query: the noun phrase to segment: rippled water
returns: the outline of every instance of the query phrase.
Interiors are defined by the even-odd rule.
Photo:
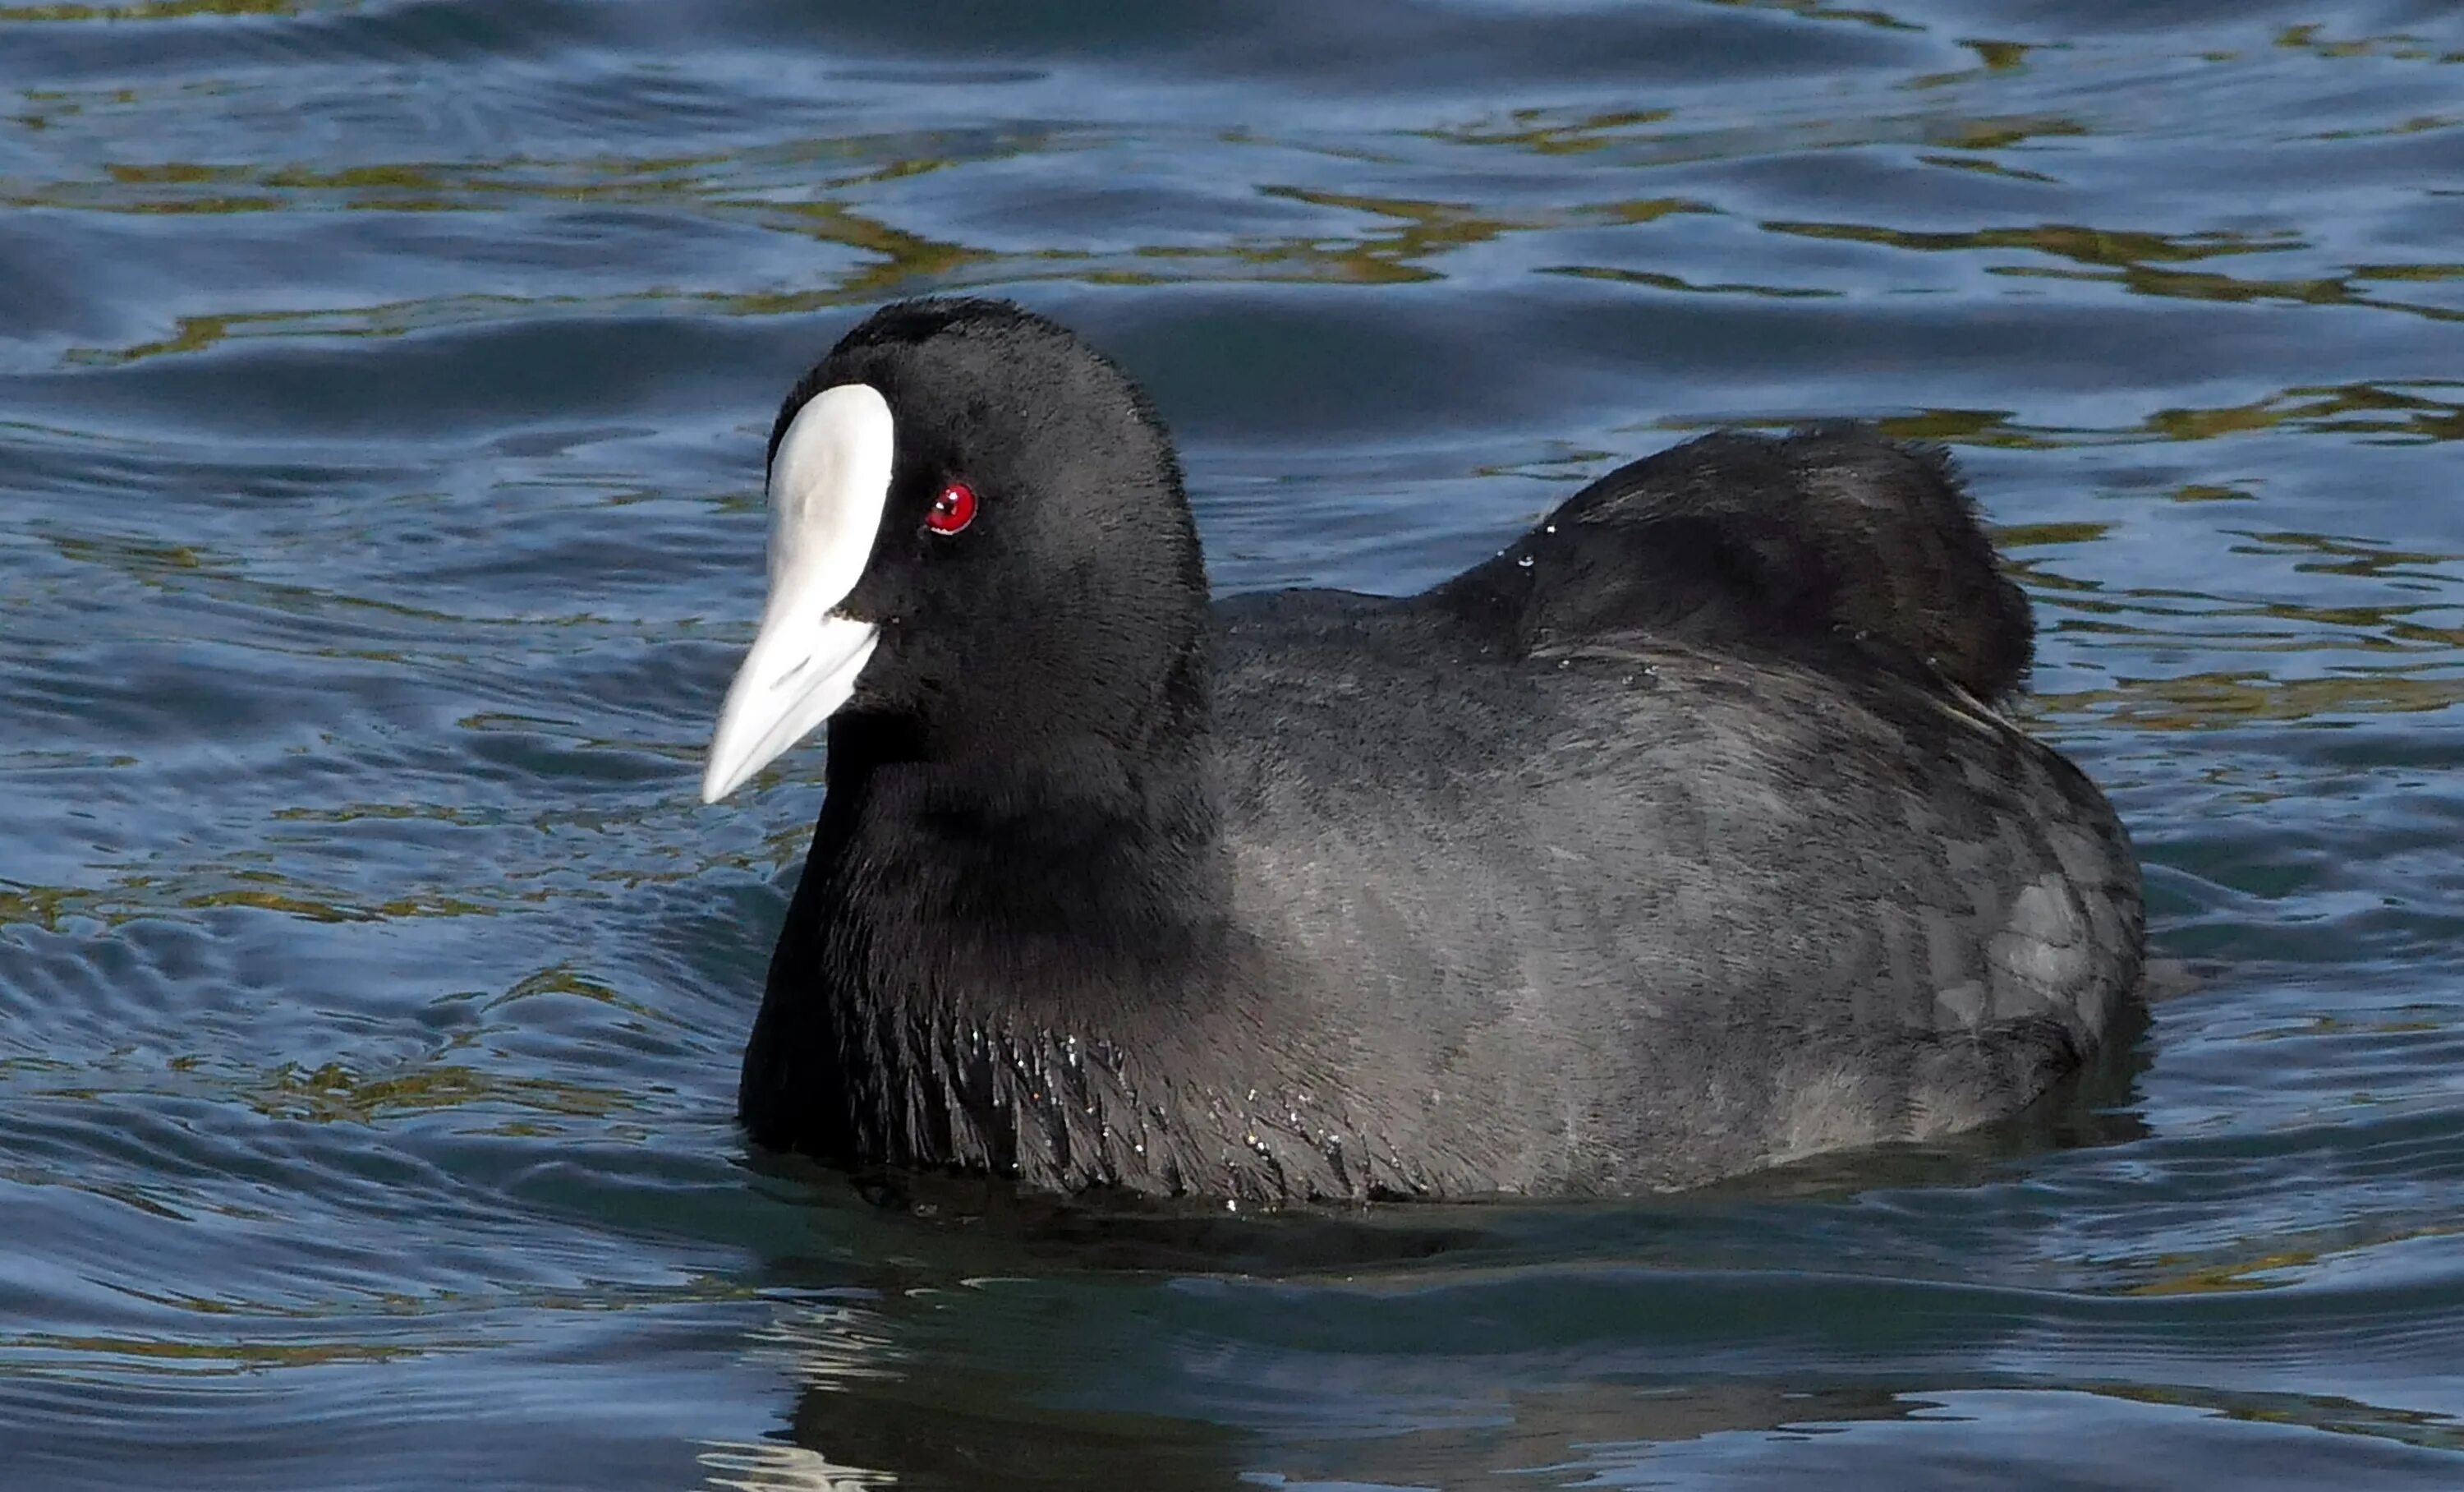
[[[0,1484],[27,1487],[1611,1486],[2455,1486],[2464,1477],[2464,21],[2451,5],[1789,3],[646,5],[151,0],[0,7]],[[1158,1240],[957,1197],[933,1218],[873,1210],[827,1174],[748,1157],[730,1119],[735,1062],[819,793],[811,751],[749,800],[696,804],[698,748],[758,601],[761,437],[782,389],[863,306],[948,287],[997,287],[1083,327],[1148,381],[1183,439],[1219,586],[1416,587],[1484,554],[1577,481],[1705,425],[1857,412],[1958,446],[2047,623],[2034,717],[2109,786],[2147,856],[2157,943],[2207,973],[2059,1114],[1972,1142],[1634,1205],[1382,1214],[1331,1238],[1302,1219]]]

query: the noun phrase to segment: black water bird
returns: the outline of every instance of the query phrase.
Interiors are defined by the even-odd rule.
[[[2034,627],[1945,455],[1846,425],[1776,437],[1716,434],[1622,467],[1577,493],[1497,557],[1414,597],[1299,590],[1212,603],[1173,444],[1144,394],[1113,365],[1052,321],[994,300],[927,300],[888,306],[852,329],[789,394],[771,435],[769,593],[759,634],[724,702],[703,788],[713,802],[826,721],[826,796],[744,1060],[739,1107],[753,1141],[867,1169],[990,1171],[1029,1187],[1275,1200],[1628,1192],[1685,1186],[1832,1149],[1940,1135],[2014,1113],[2083,1061],[2133,998],[2144,956],[2139,869],[2112,808],[2079,769],[1998,713],[2028,671]]]

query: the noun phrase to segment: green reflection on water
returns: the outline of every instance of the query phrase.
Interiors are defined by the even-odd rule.
[[[1760,225],[1771,233],[1932,253],[1990,250],[2026,250],[2091,267],[2080,271],[2045,265],[2005,264],[1989,266],[1988,273],[2003,276],[2118,283],[2131,293],[2167,298],[2239,302],[2275,301],[2387,309],[2437,320],[2464,320],[2464,309],[2374,298],[2356,286],[2375,282],[2433,283],[2464,278],[2464,264],[2356,264],[2337,274],[2280,279],[2243,278],[2212,271],[2189,271],[2159,267],[2223,256],[2287,252],[2311,247],[2291,230],[2260,235],[2218,232],[2176,235],[2057,223],[1949,232],[1920,232],[1864,224],[1774,220]],[[1961,165],[1966,163],[1927,157],[1933,164]]]
[[[1984,39],[1964,39],[1959,44],[1975,52],[1985,68],[1992,72],[2006,72],[2014,71],[2024,66],[2027,54],[2037,47],[2034,44],[2005,40]]]
[[[2092,714],[2107,724],[2158,732],[2190,731],[2260,724],[2339,724],[2338,716],[2438,713],[2464,704],[2464,679],[2422,679],[2374,672],[2299,679],[2277,679],[2260,668],[2193,674],[2161,679],[2119,679],[2116,687],[2037,695],[2037,701],[2054,712]]]
[[[175,1369],[185,1374],[249,1374],[272,1368],[319,1367],[338,1363],[386,1363],[423,1356],[440,1348],[483,1347],[485,1342],[428,1342],[417,1346],[372,1342],[269,1343],[231,1339],[200,1342],[34,1332],[0,1337],[0,1348],[80,1354],[139,1361],[158,1369]]]
[[[1554,109],[1533,107],[1511,110],[1500,125],[1479,124],[1441,128],[1419,132],[1425,138],[1455,145],[1507,145],[1548,156],[1593,153],[1611,144],[1613,135],[1639,125],[1663,122],[1673,117],[1671,109],[1655,109],[1591,112],[1567,121]]]
[[[354,307],[194,314],[178,317],[172,335],[129,346],[72,348],[64,358],[76,365],[111,366],[209,349],[229,340],[257,337],[379,337],[556,312],[575,315],[658,311],[739,316],[795,315],[927,291],[1054,278],[1102,284],[1277,280],[1361,285],[1421,282],[1441,278],[1428,261],[1507,235],[1582,226],[1630,227],[1712,209],[1687,198],[1661,197],[1612,201],[1513,215],[1485,212],[1467,203],[1381,197],[1267,184],[1257,189],[1263,196],[1369,215],[1393,227],[1352,238],[1299,237],[1207,246],[1152,246],[1112,254],[1046,249],[1003,254],[912,233],[838,202],[767,203],[715,201],[713,211],[757,214],[768,225],[858,251],[874,261],[813,288],[764,292],[689,291],[660,288],[589,296],[456,295]],[[135,175],[147,182],[223,181],[221,167],[145,167]],[[152,201],[116,211],[224,211],[231,198],[213,197],[194,203]],[[1707,290],[1828,296],[1827,290],[1715,286]],[[1601,277],[1634,273],[1600,269]]]
[[[1919,24],[1903,20],[1880,10],[1841,8],[1827,4],[1822,0],[1703,0],[1703,3],[1739,9],[1771,10],[1785,11],[1809,19],[1849,22],[1880,29],[1915,32],[1926,29]]]
[[[2163,1254],[2123,1261],[2130,1270],[2153,1276],[2124,1287],[2121,1294],[2144,1297],[2240,1293],[2299,1284],[2323,1261],[2399,1243],[2464,1235],[2464,1226],[2443,1223],[2418,1224],[2365,1219],[2329,1231],[2277,1236],[2257,1247],[2245,1240],[2208,1252]]]
[[[1568,265],[1542,267],[1537,273],[1639,285],[1692,294],[1736,294],[1776,299],[1837,298],[1844,293],[1825,288],[1767,285],[1749,283],[1695,283],[1674,275],[1600,266]]]
[[[2349,281],[2365,277],[2354,271],[2342,276],[2281,280],[2242,279],[2221,274],[2171,271],[2136,266],[2109,274],[2037,266],[1991,266],[1987,273],[2011,277],[2081,280],[2121,284],[2131,293],[2170,298],[2240,302],[2274,301],[2314,304],[2357,306],[2391,310],[2436,320],[2464,320],[2464,310],[2372,298],[2357,292]],[[2401,277],[2416,279],[2454,278],[2456,266],[2400,266],[2404,269],[2433,272]]]
[[[2193,442],[2274,430],[2363,436],[2388,443],[2426,443],[2464,438],[2464,382],[2422,381],[2406,384],[2375,382],[2290,388],[2245,404],[2154,411],[2129,426],[2098,428],[2030,425],[2010,410],[1928,409],[1877,415],[1876,425],[1891,436],[2001,449],[2035,449],[2153,440]],[[1802,414],[1729,415],[1711,417],[1669,416],[1652,422],[1654,428],[1675,431],[1719,428],[1782,429],[1804,423]],[[2206,485],[2179,490],[2186,499],[2237,495],[2234,489]]]
[[[1951,232],[1918,232],[1866,224],[1774,220],[1760,225],[1769,232],[1816,238],[1860,242],[1925,252],[1961,251],[1982,249],[2026,249],[2091,265],[2127,267],[2149,262],[2191,261],[2225,256],[2267,253],[2306,246],[2290,231],[2263,235],[2218,232],[2174,235],[2140,231],[2111,230],[2059,223]]]
[[[24,924],[56,934],[81,921],[114,927],[171,910],[254,909],[323,924],[374,923],[414,918],[496,915],[503,908],[457,897],[417,893],[371,902],[308,886],[271,872],[210,867],[198,873],[197,880],[235,882],[200,890],[184,889],[187,880],[141,874],[122,875],[99,887],[19,885],[0,890],[0,928]],[[510,901],[546,901],[550,892],[505,893]]]
[[[539,1078],[507,1076],[458,1063],[437,1063],[362,1076],[335,1062],[309,1071],[291,1063],[271,1072],[259,1084],[240,1094],[244,1102],[265,1117],[301,1122],[374,1125],[386,1120],[478,1104],[504,1104],[543,1113],[581,1118],[604,1118],[635,1106],[623,1091]]]
[[[2442,53],[2429,45],[2423,37],[2402,33],[2331,40],[2321,36],[2325,28],[2318,22],[2288,26],[2274,38],[2277,48],[2303,52],[2320,58],[2375,57],[2401,60],[2450,62],[2464,61],[2464,53]]]
[[[291,16],[299,12],[295,0],[144,0],[141,3],[124,6],[76,4],[0,7],[0,23],[77,22],[176,19],[202,16]]]
[[[1963,170],[2008,179],[2041,184],[2059,184],[2059,178],[2047,173],[2015,167],[1986,158],[1920,153],[1916,158],[1923,164],[1939,167]]]
[[[2106,1397],[2147,1404],[2193,1409],[2233,1420],[2288,1426],[2381,1438],[2430,1449],[2464,1451],[2464,1428],[2447,1414],[2379,1406],[2347,1397],[2319,1394],[2240,1392],[2205,1387],[2102,1382],[2088,1390]]]

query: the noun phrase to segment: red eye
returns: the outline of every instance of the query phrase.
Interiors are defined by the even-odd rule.
[[[955,534],[967,527],[976,515],[979,501],[972,489],[963,483],[955,481],[946,485],[925,516],[925,524],[934,532],[946,535]]]

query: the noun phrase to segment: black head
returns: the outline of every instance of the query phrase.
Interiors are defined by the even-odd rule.
[[[760,633],[723,711],[704,792],[715,799],[832,715],[832,745],[860,736],[868,750],[923,762],[1014,755],[1090,741],[1136,753],[1160,730],[1186,730],[1202,703],[1205,585],[1200,551],[1169,437],[1142,393],[1120,369],[1056,323],[1002,301],[966,299],[907,301],[880,310],[847,333],[784,401],[770,440],[771,591]]]

